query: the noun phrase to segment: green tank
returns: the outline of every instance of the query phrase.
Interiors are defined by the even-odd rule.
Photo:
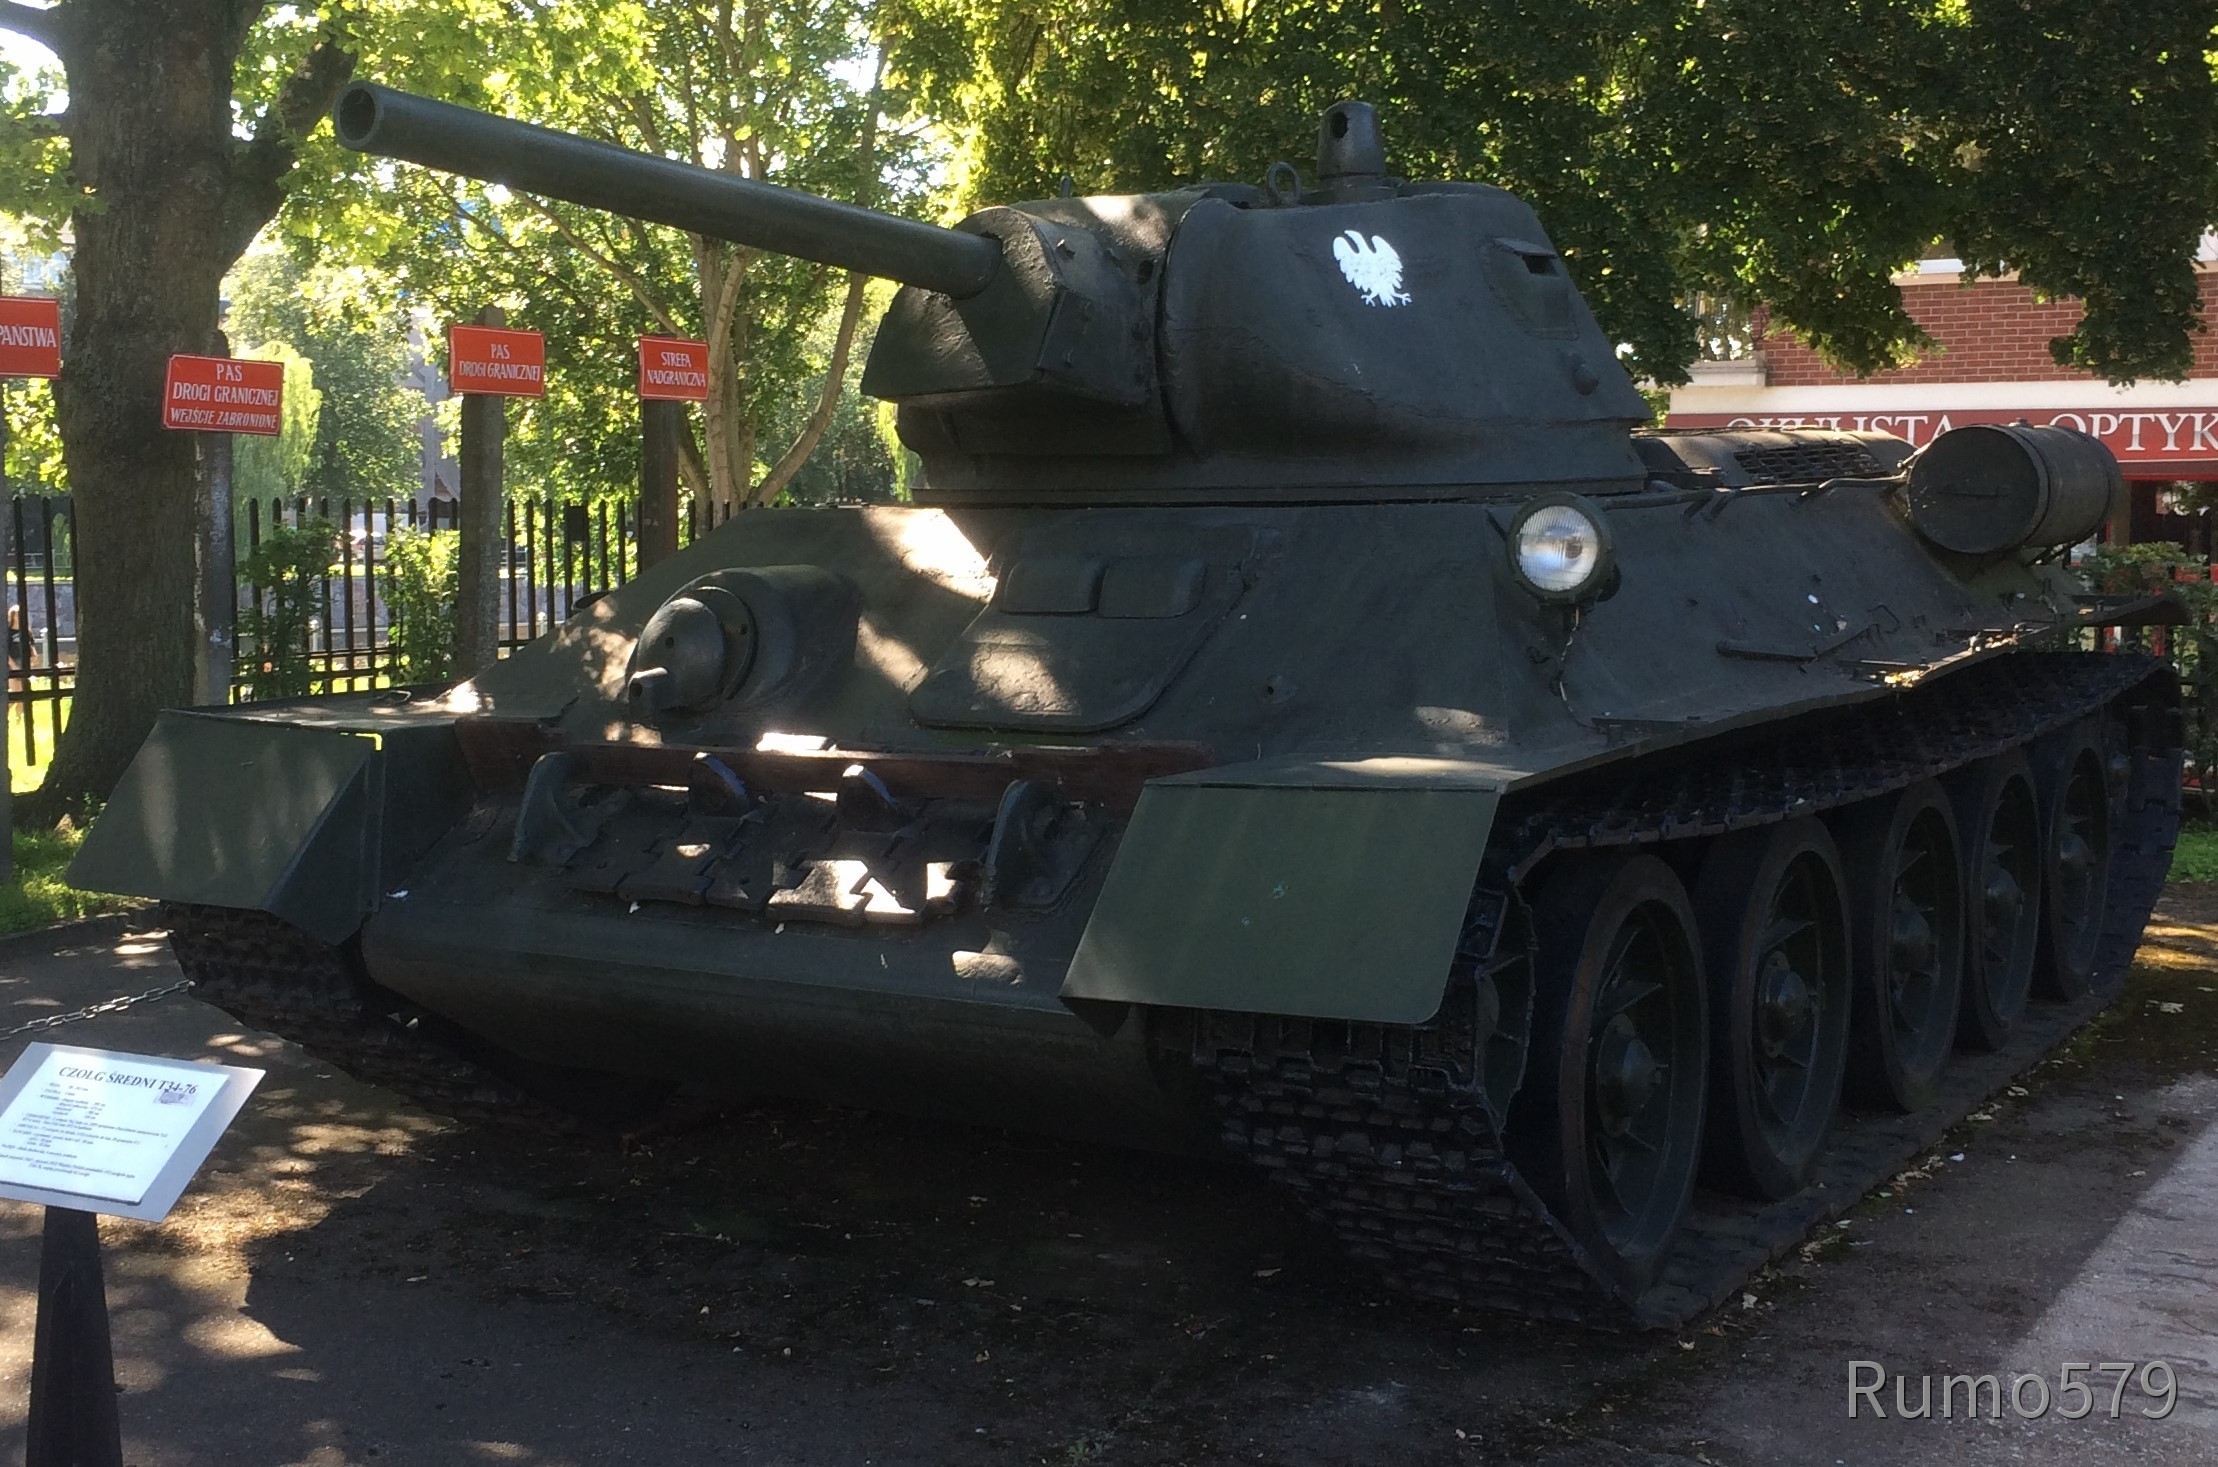
[[[1479,1307],[1590,1322],[1668,1324],[1699,1313],[1891,1172],[2103,1003],[2119,981],[2164,875],[2178,817],[2182,744],[2176,679],[2125,630],[2172,619],[2166,601],[2085,596],[2061,563],[2121,495],[2118,466],[2095,440],[2049,427],[1963,427],[1918,452],[1887,436],[1811,431],[1660,433],[1533,211],[1498,187],[1390,177],[1374,111],[1349,101],[1323,115],[1314,177],[992,207],[943,230],[360,84],[336,111],[346,145],[902,281],[863,374],[925,469],[913,504],[748,512],[593,602],[553,632],[441,695],[336,697],[166,713],[85,842],[74,880],[167,901],[176,954],[204,997],[363,1074],[460,1113],[631,1083],[802,1096],[1157,1148],[1222,1147],[1259,1165],[1399,1286]]]

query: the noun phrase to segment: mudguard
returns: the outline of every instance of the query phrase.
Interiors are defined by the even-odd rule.
[[[446,722],[354,726],[338,719],[303,725],[220,709],[163,712],[69,868],[69,881],[80,888],[204,905],[267,912],[330,944],[346,941],[375,907],[384,877],[413,859],[467,808],[468,782]]]
[[[1145,787],[1060,992],[1062,997],[1402,1024],[1422,1023],[1438,1010],[1504,781],[1501,770],[1466,761],[1390,758],[1338,762],[1264,761],[1157,780]]]

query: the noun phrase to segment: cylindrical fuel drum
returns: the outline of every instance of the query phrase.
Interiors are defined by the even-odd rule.
[[[2096,531],[2124,493],[2122,473],[2113,454],[2097,438],[2069,428],[2013,424],[1961,426],[1941,435],[1912,462],[1908,490],[1909,514],[1918,533],[1939,547],[1968,555],[1992,555],[2027,546],[2045,548],[2076,543]]]

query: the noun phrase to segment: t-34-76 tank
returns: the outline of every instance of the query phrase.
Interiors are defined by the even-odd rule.
[[[2081,649],[2167,609],[2079,596],[2057,560],[2103,521],[2121,482],[2101,445],[2058,428],[1962,427],[1930,445],[1820,430],[1643,434],[1648,412],[1532,211],[1500,188],[1389,177],[1372,109],[1344,102],[1322,119],[1317,177],[988,208],[946,231],[358,84],[336,113],[347,145],[906,282],[879,328],[862,385],[893,402],[926,481],[913,505],[749,512],[598,600],[550,634],[438,698],[336,697],[165,715],[86,843],[75,879],[170,901],[175,949],[205,997],[370,1075],[460,1108],[589,1071],[809,1096],[1162,1146],[1214,1135],[1261,1165],[1403,1286],[1492,1308],[1601,1321],[1684,1319],[1855,1197],[2091,1011],[2121,975],[2163,874],[2179,806],[2177,688],[2155,660]]]

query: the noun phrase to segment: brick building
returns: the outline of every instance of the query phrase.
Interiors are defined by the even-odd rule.
[[[2206,515],[2177,513],[2172,489],[2182,481],[2218,482],[2218,237],[2206,237],[2197,268],[2209,330],[2195,338],[2192,375],[2181,383],[2142,383],[2121,389],[2052,361],[2047,343],[2072,328],[2081,314],[2077,302],[2042,303],[2012,277],[1963,283],[1956,260],[1930,260],[1898,278],[1907,310],[1936,341],[1938,349],[1914,365],[1860,380],[1835,372],[1790,333],[1769,330],[1759,311],[1750,354],[1737,360],[1696,363],[1691,385],[1673,392],[1667,424],[1674,427],[1821,426],[1891,432],[1921,445],[1949,427],[1982,422],[2058,423],[2096,434],[2118,455],[2132,489],[2131,520],[2113,523],[2112,538],[2178,540],[2199,554],[2217,550]]]

